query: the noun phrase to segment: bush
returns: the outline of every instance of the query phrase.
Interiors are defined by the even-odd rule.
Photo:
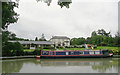
[[[41,54],[41,50],[34,50],[33,53],[33,55],[40,55]]]
[[[80,47],[83,48],[85,48],[85,46]]]
[[[120,51],[112,49],[113,50],[109,50],[110,53],[113,53],[113,55],[118,55]]]
[[[23,46],[18,42],[13,43],[9,42],[5,42],[5,44],[2,49],[4,50],[2,52],[3,56],[18,56],[23,55]]]
[[[26,52],[28,51],[24,52],[24,55],[34,55],[33,52]]]
[[[70,46],[65,46],[65,48],[70,48]]]
[[[47,47],[43,47],[43,49],[54,49],[54,47],[46,46]]]
[[[63,49],[63,47],[61,46],[56,46],[56,48],[60,48]]]
[[[25,49],[29,49],[29,47],[22,47]]]
[[[94,48],[97,48],[97,46],[94,46]]]

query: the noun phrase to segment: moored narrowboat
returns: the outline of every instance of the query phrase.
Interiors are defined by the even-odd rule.
[[[92,58],[105,57],[112,57],[113,55],[111,52],[110,54],[108,50],[76,50],[74,51],[41,51],[40,59],[41,58]]]

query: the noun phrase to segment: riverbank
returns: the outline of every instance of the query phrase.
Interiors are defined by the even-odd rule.
[[[120,58],[120,55],[113,55],[114,58]]]
[[[0,60],[5,59],[15,59],[28,58],[35,58],[34,54],[33,56],[17,56],[5,57],[0,57]]]
[[[120,48],[120,47],[115,47],[103,46],[96,46],[98,47],[91,50],[102,50],[106,49],[111,50],[117,50],[117,52]],[[85,50],[85,48],[57,48],[57,50]],[[33,49],[24,49],[24,52],[33,52],[35,50]],[[44,49],[42,50],[53,51],[52,49],[51,49]]]

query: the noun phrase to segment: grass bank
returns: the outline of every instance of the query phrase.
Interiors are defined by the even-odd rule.
[[[101,48],[101,50],[105,49],[114,50],[119,50],[120,48],[120,47],[113,47],[103,46],[99,46],[96,48],[91,50],[100,50]],[[62,49],[64,48],[60,48],[57,50],[85,50],[85,48],[68,48]],[[33,49],[24,49],[24,53],[25,51],[29,52],[33,52],[35,50]],[[45,50],[50,50],[51,52],[51,49],[42,49]]]
[[[97,48],[93,49],[92,50],[100,50],[101,49],[101,50],[108,49],[110,52],[113,53],[114,55],[119,55],[120,54],[120,50],[119,51],[120,47],[108,47],[108,46],[98,46]],[[56,50],[61,50],[62,51],[62,50],[85,50],[85,48],[60,48]],[[32,53],[33,55],[34,49],[24,49],[24,52],[27,52],[31,54]],[[50,51],[52,50],[53,51],[52,49],[43,49],[43,50]],[[91,49],[90,50],[91,50]]]

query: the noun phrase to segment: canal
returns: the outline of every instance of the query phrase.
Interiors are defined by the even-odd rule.
[[[79,58],[75,59],[77,58],[71,59],[38,59],[32,58],[28,58],[26,59],[12,59],[4,60],[0,60],[0,63],[2,63],[2,73],[118,73],[118,62],[120,59],[120,58]]]

